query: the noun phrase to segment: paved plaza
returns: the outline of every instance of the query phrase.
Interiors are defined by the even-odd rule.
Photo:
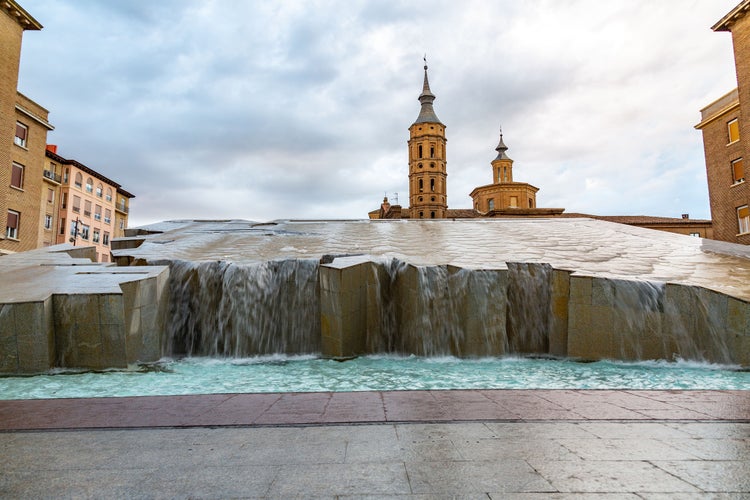
[[[615,499],[750,498],[750,391],[423,391],[292,394],[230,394],[226,395],[0,401],[0,450],[4,462],[0,474],[0,498],[470,498],[610,498]]]

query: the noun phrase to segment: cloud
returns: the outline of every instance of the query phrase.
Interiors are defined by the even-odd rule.
[[[202,217],[270,219],[282,217],[362,218],[378,206],[384,193],[399,193],[401,204],[408,205],[406,144],[409,126],[418,114],[422,77],[422,56],[427,53],[436,112],[447,126],[449,205],[456,208],[470,206],[469,191],[490,181],[490,167],[501,124],[515,165],[514,178],[540,187],[539,204],[592,213],[709,216],[700,132],[693,130],[700,109],[735,86],[730,35],[710,32],[709,26],[734,6],[735,1],[600,1],[586,0],[515,2],[386,1],[316,2],[157,1],[24,0],[23,6],[46,26],[43,31],[25,33],[19,89],[49,109],[56,129],[49,137],[64,156],[74,158],[114,179],[134,194],[131,223],[138,224],[169,218]]]

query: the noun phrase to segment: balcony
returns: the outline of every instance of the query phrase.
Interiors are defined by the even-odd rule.
[[[122,204],[116,204],[115,206],[115,210],[119,212],[127,215],[129,211],[129,209],[126,205]]]
[[[44,169],[43,174],[44,179],[52,182],[58,185],[61,183],[61,175],[49,170],[45,170]]]

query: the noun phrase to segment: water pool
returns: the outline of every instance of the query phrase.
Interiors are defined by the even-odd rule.
[[[166,360],[158,365],[161,370],[147,371],[137,370],[75,373],[59,372],[28,377],[0,377],[0,399],[27,399],[228,393],[299,392],[398,390],[479,389],[617,389],[750,390],[750,372],[738,370],[734,367],[688,362],[649,361],[632,363],[605,361],[582,363],[569,360],[534,359],[510,357],[475,359],[369,356],[343,362],[322,359],[312,356],[284,356],[280,355],[241,359],[187,358],[177,361]]]

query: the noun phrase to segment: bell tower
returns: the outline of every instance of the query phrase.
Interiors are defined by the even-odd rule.
[[[433,108],[434,95],[430,91],[427,72],[428,68],[425,57],[423,90],[418,99],[421,104],[420,112],[415,122],[409,127],[410,135],[408,143],[409,173],[409,191],[410,217],[414,219],[445,218],[447,210],[447,194],[446,147],[445,128],[436,115]]]

